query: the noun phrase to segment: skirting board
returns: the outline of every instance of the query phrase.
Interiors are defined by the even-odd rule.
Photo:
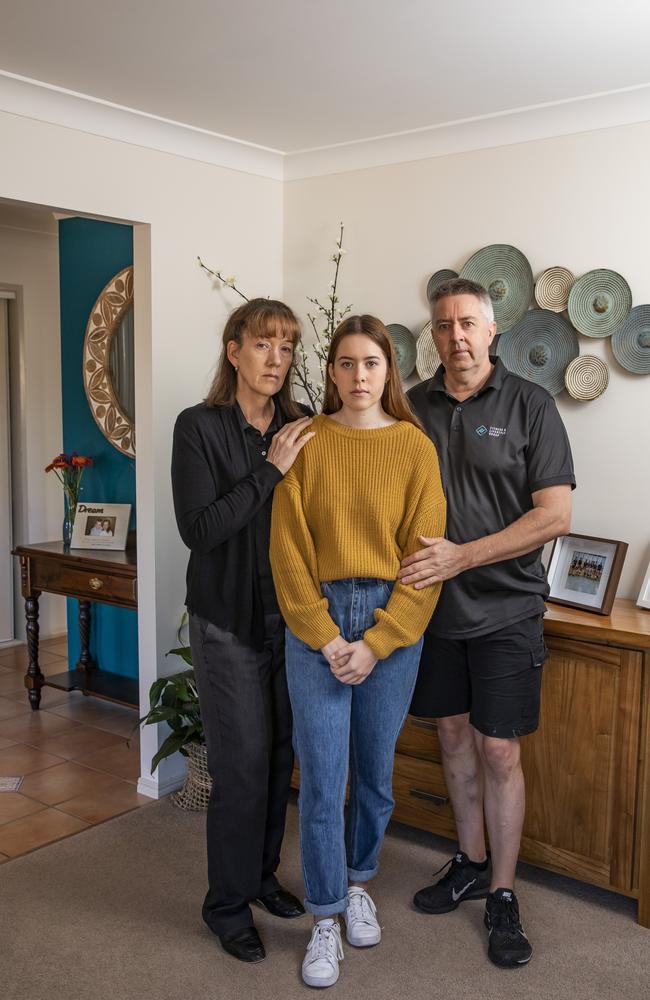
[[[160,782],[153,776],[141,776],[138,781],[137,792],[153,799],[159,799],[181,787],[185,778],[186,771],[169,776],[164,781]]]

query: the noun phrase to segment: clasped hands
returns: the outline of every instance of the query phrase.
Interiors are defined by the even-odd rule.
[[[330,665],[331,671],[341,683],[354,685],[361,684],[371,672],[377,662],[376,658],[364,640],[348,642],[339,634],[336,638],[322,647],[321,651]]]

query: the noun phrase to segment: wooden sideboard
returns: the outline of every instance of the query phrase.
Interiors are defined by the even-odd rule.
[[[90,633],[90,606],[92,602],[104,603],[137,610],[137,563],[135,537],[131,535],[125,551],[78,549],[65,549],[62,542],[48,542],[16,547],[13,553],[20,559],[22,594],[25,600],[27,646],[29,659],[25,682],[31,707],[38,711],[43,685],[67,690],[76,690],[130,706],[138,706],[138,681],[100,669],[92,662],[89,649]],[[80,655],[75,669],[44,677],[39,665],[39,599],[41,592],[54,593],[77,599],[79,606]]]
[[[639,923],[650,928],[650,612],[636,607],[632,601],[618,599],[608,617],[549,603],[544,635],[551,655],[544,668],[541,720],[537,732],[521,740],[527,802],[520,858],[532,864],[637,898]],[[397,743],[393,785],[396,820],[455,840],[456,832],[444,776],[434,721],[409,717]],[[296,767],[294,785],[300,781]]]

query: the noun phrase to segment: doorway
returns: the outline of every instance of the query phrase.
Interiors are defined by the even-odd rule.
[[[10,412],[9,335],[8,301],[15,298],[15,293],[0,289],[0,646],[14,641],[14,613],[13,570],[11,552],[13,536],[12,525],[11,449]]]

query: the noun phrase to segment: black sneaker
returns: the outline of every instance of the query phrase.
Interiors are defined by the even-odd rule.
[[[488,894],[490,880],[487,865],[485,870],[478,869],[463,852],[458,852],[452,859],[435,872],[434,876],[449,866],[447,873],[436,883],[420,890],[414,895],[413,903],[418,910],[432,914],[444,913],[454,910],[463,900],[485,898]]]
[[[532,947],[521,925],[517,899],[512,889],[498,888],[487,896],[484,922],[489,931],[489,939],[488,956],[493,963],[501,967],[514,967],[527,963],[532,955]]]

